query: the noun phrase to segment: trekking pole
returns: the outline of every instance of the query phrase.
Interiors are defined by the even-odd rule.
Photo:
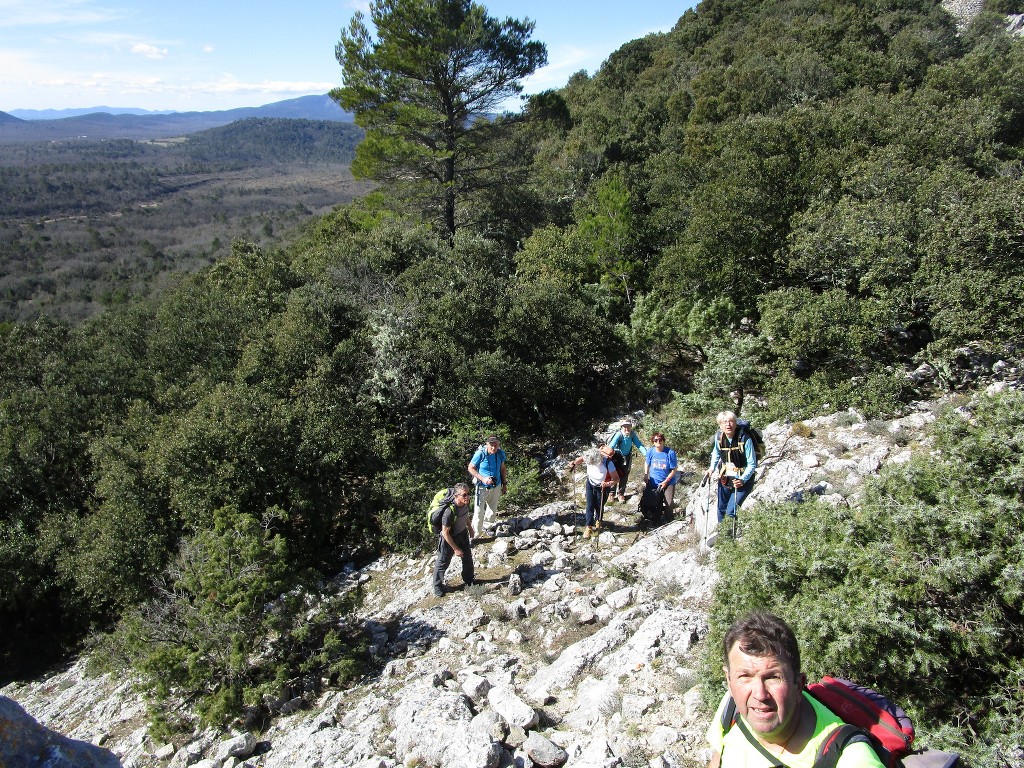
[[[703,539],[705,548],[707,547],[709,520],[710,511],[711,489],[709,486],[708,498],[705,510],[705,516],[704,535]],[[710,474],[705,474],[700,484],[700,489],[707,485],[710,478]]]
[[[574,469],[570,467],[569,471],[572,483],[573,524],[573,536],[577,539],[579,535],[578,528],[578,516],[577,493],[577,486],[576,477]]]

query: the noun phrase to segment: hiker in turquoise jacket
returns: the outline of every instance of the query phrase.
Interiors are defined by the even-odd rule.
[[[615,463],[619,476],[617,492],[617,500],[624,503],[626,487],[631,468],[634,447],[644,454],[647,449],[637,435],[634,429],[634,424],[631,419],[625,419],[620,424],[619,430],[609,439],[608,446],[616,452]]]
[[[723,644],[725,677],[728,691],[707,731],[707,738],[714,752],[707,768],[757,768],[782,765],[797,768],[813,766],[819,747],[843,724],[843,720],[805,691],[806,675],[801,672],[799,647],[793,631],[782,619],[767,612],[755,611],[736,621],[726,633]],[[836,768],[882,768],[881,760],[868,742],[853,740],[842,748]],[[722,721],[730,696],[735,705],[736,720],[727,731]]]
[[[733,411],[723,411],[716,416],[719,429],[714,438],[710,464],[705,476],[710,477],[719,476],[717,518],[720,524],[726,516],[736,518],[738,508],[754,487],[757,464],[756,448],[753,439],[748,435],[740,433],[737,427],[737,417]]]

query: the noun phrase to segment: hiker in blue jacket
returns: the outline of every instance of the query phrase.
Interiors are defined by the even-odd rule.
[[[616,452],[614,459],[619,476],[617,492],[617,500],[621,503],[625,502],[626,487],[631,468],[634,447],[644,454],[646,448],[635,432],[633,420],[627,418],[620,423],[619,429],[608,442],[608,446]]]
[[[654,432],[651,436],[653,447],[647,449],[645,459],[644,484],[651,483],[661,489],[664,493],[666,508],[671,512],[677,475],[678,464],[677,457],[673,449],[666,446],[664,433]]]
[[[476,488],[473,516],[473,527],[478,538],[485,534],[485,526],[493,526],[497,520],[497,509],[500,498],[507,492],[506,475],[506,454],[500,447],[499,438],[495,435],[490,435],[474,454],[466,469],[473,478]]]
[[[717,519],[720,524],[726,516],[736,518],[738,508],[754,487],[757,464],[756,448],[753,439],[747,434],[738,429],[736,413],[730,411],[723,411],[717,415],[718,430],[713,441],[710,465],[705,475],[710,478],[719,473]]]

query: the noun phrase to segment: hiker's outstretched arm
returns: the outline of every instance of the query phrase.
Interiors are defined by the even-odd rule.
[[[721,761],[721,757],[720,752],[714,751],[707,765],[707,768],[719,768]]]

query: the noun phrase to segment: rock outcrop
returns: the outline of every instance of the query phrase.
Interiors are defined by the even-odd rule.
[[[714,529],[714,502],[694,481],[702,468],[690,467],[677,493],[676,519],[653,531],[638,527],[635,503],[609,506],[601,535],[587,540],[575,534],[573,524],[583,499],[564,499],[500,521],[496,538],[475,548],[480,586],[462,587],[455,562],[449,574],[452,591],[436,599],[428,586],[433,558],[392,556],[341,576],[331,588],[341,590],[360,584],[365,596],[360,611],[378,673],[360,685],[301,701],[257,735],[202,732],[173,743],[156,743],[147,733],[145,707],[126,681],[84,678],[82,661],[42,681],[3,689],[48,727],[85,742],[105,744],[125,766],[308,768],[343,766],[390,768],[407,765],[484,768],[566,765],[581,768],[648,765],[663,768],[703,763],[708,757],[703,739],[708,714],[701,711],[696,689],[699,643],[707,632],[707,608],[715,581],[714,550],[706,547],[704,533]],[[766,426],[767,457],[741,516],[756,515],[758,503],[821,497],[831,503],[857,505],[865,480],[887,463],[908,461],[914,450],[929,450],[923,429],[934,419],[934,405],[922,404],[900,420],[870,421],[851,411],[792,424],[778,423]]]
[[[108,750],[90,743],[71,739],[42,726],[15,701],[0,695],[0,766],[16,768],[120,768],[121,764],[117,757]]]

